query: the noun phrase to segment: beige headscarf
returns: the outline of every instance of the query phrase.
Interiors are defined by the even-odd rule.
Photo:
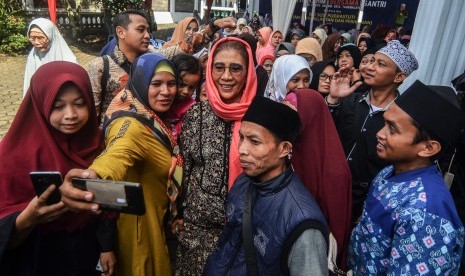
[[[325,41],[327,37],[326,31],[324,29],[318,28],[314,30],[313,33],[317,35],[320,39],[320,45],[324,45],[323,44]]]
[[[302,54],[302,53],[314,55],[317,61],[322,61],[323,59],[321,46],[316,39],[308,37],[299,41],[296,47],[296,49],[295,53],[298,54]]]
[[[175,45],[183,41],[185,32],[189,24],[193,21],[197,22],[197,26],[200,26],[198,21],[193,17],[187,17],[182,20],[178,22],[173,33],[171,40],[165,43],[162,48],[167,48]]]

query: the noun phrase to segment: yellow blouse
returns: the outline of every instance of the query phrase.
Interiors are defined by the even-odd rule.
[[[116,275],[144,275],[171,275],[169,256],[164,234],[163,219],[168,207],[167,185],[169,169],[171,164],[171,152],[160,143],[144,125],[134,118],[130,117],[124,117],[114,120],[108,128],[106,135],[106,149],[93,163],[90,169],[95,170],[100,177],[104,179],[121,180],[140,183],[143,190],[146,209],[146,214],[142,216],[120,214],[117,225],[117,258]]]

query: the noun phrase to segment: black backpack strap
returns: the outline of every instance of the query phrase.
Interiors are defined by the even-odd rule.
[[[102,122],[102,119],[104,115],[103,106],[105,101],[107,84],[109,77],[109,59],[107,55],[103,55],[105,56],[102,56],[103,60],[103,69],[101,81],[101,100],[99,106],[100,113],[99,116],[99,122]]]
[[[245,197],[244,204],[242,232],[243,232],[243,243],[245,255],[247,274],[249,276],[258,276],[258,269],[257,265],[256,254],[254,246],[253,231],[252,217],[253,209],[253,204],[255,200],[255,190],[253,185],[249,185]]]
[[[287,238],[283,245],[280,259],[280,263],[281,275],[290,275],[290,271],[288,265],[288,257],[291,250],[295,242],[301,235],[305,231],[309,229],[315,229],[320,231],[325,239],[327,246],[328,246],[328,234],[325,227],[323,223],[317,220],[310,219],[302,222],[296,227],[292,231],[290,235]]]

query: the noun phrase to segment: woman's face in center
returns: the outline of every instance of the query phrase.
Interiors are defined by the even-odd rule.
[[[329,94],[330,90],[330,86],[332,78],[335,72],[335,70],[333,66],[329,65],[325,67],[325,68],[319,76],[315,76],[318,77],[319,77],[318,88],[318,92],[325,94]]]
[[[186,28],[184,35],[184,40],[185,40],[190,37],[193,36],[194,33],[198,31],[198,26],[197,22],[193,21],[191,21]]]
[[[172,104],[174,100],[175,96],[177,92],[177,86],[176,79],[174,75],[168,72],[159,72],[154,74],[151,80],[148,91],[148,98],[150,107],[153,111],[161,113],[168,111]]]
[[[271,74],[274,62],[272,59],[267,59],[263,64],[263,68],[265,69],[268,74],[269,77]]]
[[[342,50],[338,57],[337,58],[339,68],[341,68],[347,66],[350,68],[354,66],[354,62],[353,58],[348,50]]]
[[[289,80],[286,86],[287,90],[287,92],[291,91],[295,91],[297,89],[301,89],[308,88],[310,84],[310,72],[306,69],[302,69]]]
[[[34,27],[33,29],[32,27],[29,33],[29,40],[34,47],[37,51],[45,53],[49,50],[50,42],[50,41],[43,31],[38,28]]]
[[[297,45],[300,40],[299,36],[294,34],[294,36],[293,34],[291,38],[291,42],[294,46],[298,46]]]
[[[367,46],[366,41],[360,41],[359,45],[358,46],[359,49],[362,54],[363,54],[363,53],[367,48]]]
[[[282,34],[279,32],[275,32],[277,33],[274,33],[271,40],[271,44],[275,47],[276,47],[282,42],[283,38]]]
[[[84,127],[88,120],[89,116],[89,110],[85,100],[80,90],[76,85],[72,84],[73,85],[65,85],[61,87],[54,101],[51,112],[49,117],[49,121],[52,126],[59,131],[65,134],[74,134]]]
[[[212,77],[215,85],[223,102],[227,104],[232,103],[239,102],[241,98],[247,78],[247,65],[244,59],[237,49],[223,49],[215,55],[213,62]]]
[[[368,64],[369,64],[371,60],[374,56],[373,54],[368,54],[364,56],[363,57],[361,61],[359,66],[359,70],[361,74],[361,75],[364,79],[366,76],[366,68]]]

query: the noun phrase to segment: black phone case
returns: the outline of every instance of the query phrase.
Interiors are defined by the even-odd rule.
[[[61,185],[63,181],[62,180],[62,175],[58,172],[31,172],[30,177],[35,191],[37,196],[40,196],[50,185],[55,184],[56,188],[46,201],[47,205],[50,205],[58,203],[61,201],[61,195],[58,189]]]
[[[73,178],[72,180],[73,186],[84,191],[88,190],[87,187],[87,181],[89,180],[93,182],[108,183],[114,185],[120,185],[124,186],[124,190],[126,195],[126,200],[127,206],[121,206],[114,204],[110,203],[98,203],[102,210],[115,211],[123,213],[139,215],[144,215],[146,211],[142,188],[142,186],[138,183],[118,181],[97,179],[89,179]]]

